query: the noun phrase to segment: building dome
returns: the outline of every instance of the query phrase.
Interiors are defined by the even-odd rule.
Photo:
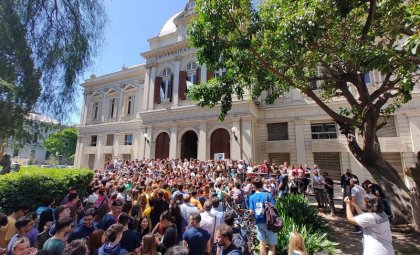
[[[177,27],[174,21],[182,12],[179,12],[177,13],[167,20],[163,26],[160,31],[159,36],[160,37],[173,33],[177,31]]]

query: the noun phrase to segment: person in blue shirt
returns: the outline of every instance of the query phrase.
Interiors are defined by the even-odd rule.
[[[95,213],[95,209],[93,208],[89,208],[89,209],[85,211],[83,219],[83,224],[77,227],[69,236],[67,241],[69,243],[74,240],[81,239],[88,237],[93,231],[97,229],[97,228],[94,222]]]
[[[210,240],[210,234],[205,230],[200,227],[201,215],[196,212],[192,212],[189,218],[190,228],[183,233],[184,246],[187,246],[189,249],[189,255],[200,255],[209,254],[211,249]]]
[[[260,177],[256,177],[252,182],[255,193],[250,196],[249,201],[250,212],[254,215],[257,231],[257,237],[260,242],[260,255],[275,255],[275,247],[277,243],[277,234],[267,229],[265,213],[265,203],[268,202],[274,205],[275,201],[270,193],[262,191],[263,183]],[[267,242],[269,246],[269,250],[267,254],[266,248]]]

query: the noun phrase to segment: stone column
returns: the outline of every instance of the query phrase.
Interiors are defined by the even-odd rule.
[[[208,155],[207,154],[207,125],[205,121],[201,121],[199,127],[198,147],[197,158],[202,161],[207,159]]]
[[[201,82],[206,82],[207,80],[207,68],[205,64],[204,63],[201,67],[201,74],[200,76]]]
[[[252,131],[253,133],[252,126],[252,119],[250,118],[241,118],[241,138],[240,136],[241,142],[241,151],[242,151],[241,155],[241,159],[243,159],[247,161],[249,161],[254,158],[253,154],[253,150],[252,145],[253,147],[252,138]]]
[[[139,81],[138,84],[136,96],[136,114],[137,118],[140,118],[140,113],[142,112],[143,106],[144,96],[141,92],[143,91],[144,93],[144,81],[142,84],[142,81]]]
[[[122,121],[122,119],[124,111],[123,107],[124,101],[124,91],[121,87],[120,93],[119,91],[118,104],[118,121]]]
[[[155,86],[160,86],[155,84],[156,72],[156,66],[153,66],[151,70],[150,81],[150,83],[148,95],[148,110],[153,110],[154,106],[154,92]]]
[[[233,159],[238,160],[242,158],[241,153],[242,155],[241,147],[242,149],[241,140],[242,136],[241,127],[241,122],[240,118],[232,118],[232,128],[235,128],[236,130],[234,134],[232,131],[231,131],[230,154],[231,159]]]
[[[414,114],[407,114],[408,118],[409,125],[413,152],[416,153],[419,151],[420,151],[420,113],[415,113],[417,114],[412,113]]]
[[[169,159],[173,159],[177,158],[177,143],[178,139],[177,135],[178,129],[176,125],[174,126],[172,126],[170,130],[170,142],[169,155]]]
[[[296,164],[305,164],[307,161],[305,146],[304,131],[305,124],[306,125],[308,125],[308,121],[304,120],[296,120],[295,122],[294,120],[295,128],[296,147],[297,159]]]
[[[102,152],[103,136],[102,134],[98,134],[97,137],[96,154],[95,156],[94,169],[97,169],[102,167],[101,164]]]
[[[172,105],[174,106],[178,106],[179,102],[179,82],[180,64],[180,60],[178,57],[174,63],[175,67],[174,72],[173,86],[172,95]]]
[[[101,109],[101,122],[103,123],[108,119],[109,101],[108,97],[106,93],[105,92],[102,98]]]
[[[121,158],[120,147],[123,143],[123,141],[124,137],[120,137],[123,135],[115,131],[114,137],[113,154],[114,154],[113,157],[114,159],[117,155],[118,158]]]
[[[142,137],[140,136],[142,135],[140,131],[136,131],[138,132],[133,132],[133,137],[132,154],[132,160],[139,159],[140,157],[140,142]]]
[[[148,103],[150,90],[151,82],[151,76],[150,78],[151,72],[151,68],[147,68],[145,73],[145,77],[143,89],[143,95],[142,110],[145,111],[148,109]]]
[[[76,168],[80,168],[85,167],[82,165],[83,161],[84,152],[85,144],[85,136],[83,135],[78,135],[77,145],[75,154],[75,158],[74,165]]]
[[[147,133],[148,135],[147,140],[150,142],[144,141],[146,143],[145,148],[145,158],[149,159],[150,158],[151,158],[152,153],[151,148],[152,150],[152,138],[153,133],[152,131],[152,127],[148,126],[150,127],[147,127]]]
[[[83,95],[84,96],[83,99],[82,108],[82,112],[80,120],[80,124],[83,125],[85,125],[87,120],[86,119],[88,108],[87,99],[88,101],[88,96],[86,92],[84,92]]]

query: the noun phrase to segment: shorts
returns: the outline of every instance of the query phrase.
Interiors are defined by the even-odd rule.
[[[257,224],[257,239],[261,242],[265,242],[269,244],[270,245],[277,245],[277,234],[267,229],[267,225],[264,223],[259,223],[261,224]]]

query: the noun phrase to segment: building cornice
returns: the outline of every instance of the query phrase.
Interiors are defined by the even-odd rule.
[[[81,87],[86,88],[91,88],[109,83],[135,78],[141,78],[138,76],[141,76],[145,74],[146,68],[146,64],[143,63],[135,66],[126,68],[125,66],[121,71],[120,71],[108,74],[98,77],[92,75],[90,79],[87,79],[83,84],[82,82]],[[141,79],[139,80],[144,80],[144,77]]]
[[[147,60],[155,60],[167,57],[174,56],[175,56],[184,52],[192,50],[192,48],[190,48],[189,42],[188,40],[185,40],[178,42],[156,49],[155,49],[141,53],[140,55],[146,59]]]

